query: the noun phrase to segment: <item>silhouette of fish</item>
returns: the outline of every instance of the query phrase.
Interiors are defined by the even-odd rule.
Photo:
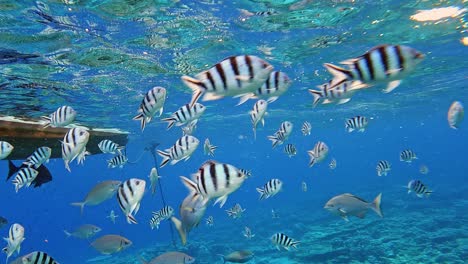
[[[41,166],[37,168],[38,174],[36,178],[32,181],[31,185],[35,188],[40,187],[41,185],[46,183],[52,181],[52,176],[49,170],[43,165],[41,165]],[[7,181],[17,172],[22,168],[26,167],[28,166],[23,164],[19,167],[16,167],[12,161],[8,159],[9,167],[9,171],[6,180]]]
[[[8,220],[5,218],[1,216],[0,217],[0,228],[1,228],[7,224],[8,224]]]

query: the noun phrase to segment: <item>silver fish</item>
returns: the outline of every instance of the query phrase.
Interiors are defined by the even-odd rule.
[[[108,153],[116,155],[120,155],[122,154],[122,150],[126,147],[124,146],[120,146],[116,143],[110,140],[106,139],[104,140],[102,140],[98,145],[99,149],[104,153]]]
[[[294,156],[298,153],[297,152],[295,145],[291,144],[287,144],[284,148],[285,153],[290,157]]]
[[[91,246],[101,253],[101,254],[108,255],[119,252],[127,248],[132,245],[132,241],[124,237],[117,235],[104,235],[91,243]]]
[[[382,161],[379,161],[376,168],[377,174],[379,176],[387,176],[388,172],[391,170],[391,166],[389,162],[385,160],[380,160]]]
[[[22,167],[17,173],[13,181],[11,182],[14,184],[16,193],[18,193],[19,189],[25,186],[29,187],[36,177],[37,177],[38,173],[35,169],[27,167]]]
[[[332,159],[329,164],[329,168],[332,170],[334,170],[336,168],[337,164],[337,162],[335,158],[332,158]]]
[[[387,88],[383,91],[386,93],[393,91],[401,82],[402,78],[414,70],[419,63],[424,59],[424,55],[420,52],[410,47],[401,45],[381,45],[375,47],[358,57],[341,62],[341,64],[347,65],[350,69],[345,69],[329,63],[324,64],[325,67],[334,77],[331,84],[331,88],[344,81],[349,81],[356,80],[371,85],[378,82],[388,82]]]
[[[149,177],[150,181],[150,186],[152,194],[153,196],[155,193],[156,189],[159,179],[162,177],[158,175],[158,171],[157,168],[153,167],[151,170]]]
[[[292,123],[288,121],[284,121],[280,126],[280,128],[274,135],[266,137],[272,141],[272,146],[273,148],[284,143],[288,138],[291,133],[293,128],[293,124]]]
[[[67,230],[64,230],[64,232],[67,237],[72,237],[70,236],[76,237],[82,239],[88,239],[94,236],[99,232],[102,230],[102,229],[94,225],[88,224],[84,224],[86,225],[79,226],[76,230],[72,232],[68,232]]]
[[[58,262],[54,260],[51,256],[44,252],[39,251],[35,251],[23,257],[22,258],[22,263],[25,264],[39,264],[37,263],[46,264],[59,264]]]
[[[168,126],[167,129],[169,129],[174,126],[174,124],[177,126],[181,126],[183,125],[199,119],[201,115],[205,112],[206,108],[205,106],[199,103],[197,103],[192,107],[188,104],[187,104],[183,106],[171,115],[171,117],[162,119],[162,121],[168,122]]]
[[[260,200],[266,199],[271,197],[275,195],[281,191],[282,187],[283,184],[281,180],[277,179],[271,179],[261,188],[256,188],[257,192],[259,192],[260,196]]]
[[[124,155],[118,155],[107,161],[108,163],[108,167],[111,168],[117,168],[115,167],[123,168],[124,165],[128,162],[128,158]]]
[[[280,246],[287,250],[289,250],[292,246],[292,248],[297,249],[297,245],[301,243],[300,241],[297,241],[293,239],[282,233],[275,233],[271,238],[272,242],[276,247],[279,251],[280,250]]]
[[[203,196],[198,193],[190,193],[183,201],[180,206],[179,213],[181,220],[180,220],[173,216],[171,220],[174,224],[178,232],[181,239],[183,245],[187,244],[187,235],[193,228],[198,226],[205,213],[206,209],[206,204],[204,200]]]
[[[256,140],[256,128],[258,123],[261,122],[263,127],[265,123],[264,118],[264,117],[267,113],[268,102],[264,100],[261,99],[256,102],[254,106],[252,111],[249,112],[250,117],[253,127],[254,137]]]
[[[359,131],[360,132],[364,132],[368,124],[368,120],[366,117],[360,116],[357,116],[350,118],[345,121],[345,128],[348,133],[352,132],[355,130]]]
[[[69,165],[74,159],[78,158],[78,164],[82,163],[86,154],[87,154],[86,149],[86,145],[88,142],[90,134],[83,128],[77,127],[75,128],[71,128],[66,134],[62,142],[62,157],[64,161],[65,167],[70,173],[71,171]]]
[[[192,257],[184,253],[180,252],[167,252],[163,254],[162,254],[148,262],[144,261],[140,257],[142,264],[191,264],[195,262],[195,258]]]
[[[255,238],[255,234],[252,234],[251,229],[249,227],[245,226],[244,229],[243,233],[244,237],[245,237],[249,240],[253,238],[254,236]]]
[[[110,214],[107,216],[105,217],[108,218],[115,224],[115,220],[118,216],[115,214],[114,210],[111,210]]]
[[[152,217],[150,220],[150,225],[151,229],[154,229],[155,227],[158,229],[159,229],[159,225],[161,221],[166,220],[173,216],[174,212],[174,210],[172,207],[168,206],[164,206],[161,210],[152,213]]]
[[[454,101],[451,105],[448,111],[447,118],[450,127],[454,129],[457,129],[464,118],[464,108],[462,104],[458,101]]]
[[[28,157],[26,159],[23,163],[25,165],[29,167],[39,168],[43,163],[47,163],[48,162],[51,155],[51,148],[47,147],[41,147],[36,150]]]
[[[184,158],[185,161],[189,159],[194,151],[195,151],[199,144],[199,140],[195,137],[191,136],[183,136],[178,139],[174,145],[170,148],[165,150],[166,151],[157,150],[157,152],[162,158],[163,156],[163,161],[161,162],[160,167],[164,167],[170,161],[172,166]]]
[[[108,181],[104,181],[95,185],[88,193],[85,198],[83,202],[70,203],[71,205],[80,207],[82,214],[84,209],[84,206],[89,205],[97,205],[113,197],[119,187],[123,183],[120,181],[116,181],[110,180]]]
[[[144,194],[146,183],[145,181],[137,178],[133,178],[128,180],[121,184],[117,192],[117,200],[121,209],[124,213],[126,217],[128,223],[136,224],[137,222],[132,213],[137,213],[140,207],[140,204]]]
[[[306,121],[302,124],[301,131],[304,136],[307,136],[311,134],[311,130],[312,128],[311,124],[307,121]]]
[[[428,197],[434,192],[430,190],[419,180],[412,180],[407,184],[408,193],[415,192],[417,196],[421,198],[425,196],[426,197]]]
[[[348,221],[348,215],[359,217],[357,218],[364,218],[368,210],[371,209],[377,213],[380,217],[384,217],[380,207],[381,203],[381,194],[377,195],[377,196],[372,203],[370,203],[356,196],[349,193],[345,193],[332,198],[325,204],[324,208],[333,213],[340,216],[345,220]]]
[[[277,100],[279,96],[286,92],[291,84],[291,81],[285,72],[274,71],[270,73],[268,78],[263,85],[259,88],[253,93],[244,95],[240,97],[240,102],[236,105],[240,105],[244,103],[249,99],[266,98],[268,103],[271,103]]]
[[[13,255],[14,252],[20,253],[21,243],[25,240],[24,235],[25,231],[23,226],[17,223],[15,223],[11,225],[9,230],[8,237],[3,239],[7,242],[7,246],[1,250],[6,254],[7,254],[7,259],[6,263],[8,263],[8,261],[9,257]]]
[[[214,156],[214,151],[216,150],[217,146],[212,145],[209,140],[208,138],[207,138],[204,143],[204,153],[205,155]]]
[[[254,253],[250,251],[246,250],[243,250],[239,251],[235,251],[225,256],[224,255],[220,255],[223,259],[224,263],[228,262],[239,263],[243,263],[247,262],[253,258],[254,257]]]
[[[216,100],[226,96],[234,96],[253,92],[265,82],[273,70],[273,66],[258,57],[249,55],[242,55],[229,57],[218,63],[209,69],[198,74],[194,78],[187,76],[183,76],[182,80],[186,86],[190,88],[193,92],[192,99],[190,105],[193,106],[204,93],[203,101]]]
[[[5,141],[0,141],[0,160],[4,159],[10,155],[14,148],[11,144]]]
[[[46,124],[45,124],[44,128],[49,127],[64,127],[70,124],[75,120],[77,113],[72,107],[68,106],[61,106],[53,113],[48,116],[43,116],[42,118],[46,120]]]
[[[206,220],[206,225],[210,227],[212,227],[214,224],[214,220],[213,216],[209,216]]]
[[[358,81],[344,81],[331,87],[332,81],[328,82],[318,86],[317,87],[319,90],[308,89],[309,93],[313,96],[313,107],[316,107],[322,100],[322,104],[329,104],[331,103],[344,104],[350,101],[353,95],[359,90],[367,87],[367,86]]]
[[[311,167],[317,163],[321,162],[322,161],[327,157],[329,150],[328,146],[324,143],[324,142],[321,141],[317,142],[313,149],[308,151],[309,156],[310,158],[309,167]]]
[[[411,160],[417,159],[417,157],[415,153],[410,149],[405,149],[407,150],[403,150],[400,154],[400,161],[402,161],[410,163],[413,161]]]
[[[166,97],[166,89],[162,87],[157,86],[148,91],[142,101],[138,110],[138,115],[133,118],[133,120],[141,120],[141,126],[142,132],[147,124],[151,121],[155,113],[159,111],[159,116],[163,115],[162,114],[164,105]]]

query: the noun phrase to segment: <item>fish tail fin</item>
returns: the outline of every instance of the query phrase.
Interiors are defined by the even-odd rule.
[[[80,211],[82,216],[84,210],[85,202],[77,202],[75,203],[71,203],[72,206],[75,206],[80,207]]]
[[[272,136],[268,136],[267,138],[272,141],[272,147],[274,148],[278,145],[279,141],[277,137],[274,135]]]
[[[258,188],[256,188],[257,191],[260,195],[259,200],[264,200],[265,198],[265,193],[264,189]]]
[[[160,151],[162,150],[157,150],[157,152],[162,158],[163,156],[163,160],[160,165],[160,168],[164,167],[170,160],[171,158],[170,159],[170,154],[168,152]]]
[[[135,218],[132,214],[128,214],[127,216],[126,214],[127,223],[132,224],[137,224],[137,220]]]
[[[352,73],[348,70],[343,68],[329,63],[325,63],[324,66],[334,77],[330,83],[330,87],[332,88],[341,83],[345,81],[353,79]]]
[[[117,151],[121,156],[122,154],[122,152],[125,148],[125,146],[121,146],[117,147]]]
[[[64,230],[64,232],[67,238],[71,237],[71,233],[66,230]]]
[[[181,179],[183,184],[184,184],[191,194],[198,193],[198,191],[197,184],[191,180],[183,176],[180,176]]]
[[[43,128],[45,129],[46,128],[50,126],[51,124],[51,118],[48,116],[41,116],[41,120],[42,118],[45,122],[46,120],[46,123]]]
[[[298,245],[302,242],[298,241],[294,241],[293,243],[292,241],[291,247],[294,247],[292,248],[297,249],[297,245]]]
[[[314,99],[313,100],[313,107],[316,107],[322,98],[321,92],[316,90],[310,89],[308,90],[311,95],[312,95]]]
[[[176,121],[176,119],[171,117],[170,118],[166,118],[162,119],[162,121],[167,122],[168,122],[167,130],[168,130],[173,127]]]
[[[252,98],[255,98],[255,95],[251,93],[247,93],[249,94],[242,95],[240,98],[239,102],[236,106],[242,105],[243,104],[247,101]]]
[[[308,154],[310,158],[309,165],[309,167],[311,167],[316,163],[316,159],[314,154],[313,151],[308,151]]]
[[[185,230],[182,225],[181,221],[175,217],[173,216],[172,215],[171,220],[176,228],[178,232],[181,239],[182,245],[185,245],[187,242],[187,234]]]
[[[65,160],[64,159],[64,164],[67,171],[71,172],[70,166],[69,165],[69,161]]]
[[[220,208],[222,208],[227,200],[228,196],[229,195],[224,195],[220,197],[214,202],[213,206],[214,204],[215,206],[218,202],[220,204]],[[203,204],[205,204],[209,201],[207,199],[205,203],[204,201]]]
[[[197,79],[185,75],[181,77],[181,78],[185,85],[191,89],[193,93],[192,98],[190,103],[190,107],[193,107],[198,100],[204,92],[206,90],[205,86],[203,82]]]
[[[14,163],[10,160],[8,160],[8,164],[9,168],[8,175],[6,179],[7,182],[19,169],[19,168],[14,165]]]
[[[223,261],[223,264],[227,262],[226,261],[225,256],[221,254],[216,254],[221,257]]]
[[[424,193],[425,197],[429,197],[433,192],[432,190],[428,190]]]
[[[383,214],[381,210],[381,199],[382,193],[379,193],[371,205],[371,208],[381,217],[383,217]]]
[[[132,119],[135,120],[141,120],[141,130],[143,131],[146,125],[146,119],[143,114],[144,113],[141,113],[139,114]]]

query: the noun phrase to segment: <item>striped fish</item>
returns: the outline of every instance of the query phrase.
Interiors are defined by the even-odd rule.
[[[335,158],[332,158],[332,159],[329,164],[329,168],[332,170],[334,170],[336,168],[337,164],[337,162]]]
[[[232,165],[211,160],[210,160],[201,165],[197,173],[193,175],[194,181],[182,176],[181,177],[183,184],[189,189],[190,193],[195,193],[200,194],[203,198],[203,205],[207,204],[212,198],[217,198],[214,204],[220,203],[220,207],[223,207],[229,195],[240,187],[244,181],[246,177],[240,170]]]
[[[41,264],[60,264],[56,261],[50,256],[47,253],[39,251],[34,251],[34,252],[22,257],[22,263],[25,264],[36,264],[40,263]]]
[[[99,149],[104,153],[107,153],[116,155],[118,154],[122,154],[121,150],[122,151],[125,147],[126,146],[120,146],[116,143],[110,140],[106,139],[103,139],[98,145]]]
[[[277,71],[272,71],[269,76],[265,83],[253,93],[247,94],[240,97],[240,100],[237,106],[243,104],[249,99],[266,98],[268,103],[271,103],[277,100],[279,96],[286,92],[291,84],[291,80],[289,78],[285,73]]]
[[[307,189],[307,183],[303,181],[301,184],[302,190],[303,192],[307,192],[308,187]]]
[[[282,233],[275,233],[271,238],[272,242],[276,247],[279,251],[281,246],[282,247],[287,250],[289,250],[292,246],[292,248],[297,249],[297,245],[300,244],[300,241],[297,241],[293,239]]]
[[[19,189],[25,186],[29,187],[36,177],[37,177],[38,173],[35,169],[27,167],[22,167],[17,173],[15,177],[12,182],[14,184],[16,193],[18,193]]]
[[[329,150],[328,146],[324,143],[324,142],[321,141],[317,142],[313,149],[308,151],[309,156],[310,158],[309,167],[311,167],[317,163],[318,163],[324,160],[328,154]]]
[[[119,205],[121,209],[124,213],[126,217],[128,223],[136,224],[137,222],[132,213],[137,213],[140,207],[140,203],[143,197],[145,190],[146,183],[144,180],[133,178],[126,181],[120,185],[117,194],[117,200]]]
[[[284,148],[285,153],[290,157],[294,156],[298,153],[297,152],[295,145],[291,144],[287,144]]]
[[[269,198],[276,195],[277,193],[281,191],[282,187],[283,184],[281,180],[277,179],[271,179],[261,188],[256,188],[257,192],[260,194],[260,198],[258,199],[263,200]]]
[[[246,209],[243,209],[239,203],[236,204],[231,208],[227,210],[226,211],[229,217],[236,219],[241,218],[243,213]]]
[[[421,165],[419,169],[419,172],[422,174],[428,174],[429,172],[429,168],[425,165]]]
[[[344,81],[332,87],[332,80],[326,83],[318,86],[319,90],[308,89],[309,93],[313,96],[313,107],[316,107],[322,100],[322,104],[328,104],[333,103],[342,104],[346,103],[350,101],[352,96],[359,90],[368,87],[362,83],[358,81]]]
[[[414,70],[417,65],[424,59],[424,55],[418,51],[410,47],[401,45],[381,45],[373,48],[361,56],[341,62],[342,65],[347,65],[350,69],[345,69],[329,63],[324,64],[325,67],[334,77],[331,83],[331,88],[345,81],[360,81],[366,84],[373,84],[379,82],[389,82],[384,92],[388,93],[395,89],[400,84],[403,77]]]
[[[62,157],[64,161],[66,169],[70,172],[72,172],[68,164],[78,157],[78,164],[82,163],[85,159],[85,155],[90,154],[86,150],[86,145],[88,142],[90,134],[85,129],[80,127],[72,128],[66,133],[62,142]]]
[[[214,224],[214,220],[213,216],[209,216],[206,220],[206,225],[210,227],[212,227]]]
[[[292,123],[288,121],[284,121],[280,126],[280,128],[274,135],[270,136],[268,136],[268,139],[272,141],[272,146],[273,148],[284,143],[284,141],[286,141],[291,133],[293,128],[293,124]]]
[[[464,118],[464,110],[463,105],[458,101],[456,101],[452,103],[448,111],[447,118],[450,128],[457,129]]]
[[[163,157],[163,161],[161,163],[160,167],[164,167],[170,160],[172,166],[184,158],[185,161],[189,159],[194,151],[195,151],[199,144],[199,140],[192,136],[183,136],[178,139],[174,145],[170,148],[165,150],[166,151],[157,150],[158,154]]]
[[[44,128],[49,127],[64,127],[70,124],[75,120],[77,113],[72,107],[68,106],[61,106],[54,112],[48,116],[42,116],[42,117],[46,122]]]
[[[280,14],[279,12],[273,9],[270,9],[263,11],[250,12],[250,11],[243,9],[239,9],[243,16],[249,17],[254,16],[268,17],[273,15],[277,15]]]
[[[402,161],[410,163],[413,161],[411,160],[417,159],[417,157],[413,150],[409,149],[405,150],[403,150],[400,154],[400,161]]]
[[[159,116],[163,115],[162,114],[164,105],[166,97],[166,89],[158,86],[153,88],[147,92],[139,107],[138,112],[139,114],[132,119],[135,120],[141,120],[141,126],[142,132],[147,124],[151,121],[155,113],[159,111]]]
[[[123,168],[124,165],[128,162],[128,158],[124,155],[118,155],[107,161],[108,163],[108,168],[117,168],[115,167]]]
[[[240,172],[245,175],[246,178],[251,177],[252,174],[250,170],[242,169],[240,169]]]
[[[419,180],[412,180],[407,184],[408,193],[415,192],[417,196],[421,198],[425,196],[426,197],[428,197],[434,192],[430,190]]]
[[[206,107],[200,103],[196,103],[192,108],[189,104],[187,104],[183,106],[171,115],[171,117],[162,119],[162,121],[167,122],[168,122],[168,126],[167,129],[169,129],[174,126],[174,124],[177,126],[181,126],[190,122],[196,120],[203,114],[206,109]]]
[[[152,217],[150,220],[150,225],[151,229],[154,229],[155,227],[158,229],[159,229],[159,225],[161,221],[166,220],[173,216],[174,212],[174,210],[172,207],[168,206],[164,206],[161,210],[152,213]]]
[[[14,148],[11,144],[5,141],[0,141],[0,160],[4,159],[10,155]]]
[[[264,117],[267,113],[268,102],[264,100],[261,99],[256,102],[253,108],[249,113],[253,127],[254,137],[256,140],[256,128],[258,123],[261,122],[263,127],[265,123],[264,118]]]
[[[265,82],[273,70],[273,66],[259,57],[248,55],[241,55],[226,58],[209,69],[198,74],[194,78],[187,76],[182,76],[182,80],[186,86],[194,92],[190,104],[192,107],[204,93],[203,101],[216,100],[226,96],[233,96],[252,93]]]
[[[8,237],[3,239],[7,242],[7,246],[1,250],[7,255],[7,258],[6,263],[8,263],[8,258],[16,252],[18,254],[20,253],[21,243],[25,240],[24,235],[25,230],[23,226],[17,223],[15,223],[11,225],[9,230]]]
[[[368,124],[368,120],[366,117],[360,116],[357,116],[350,118],[345,121],[345,128],[348,133],[352,132],[355,130],[359,131],[360,132],[364,132]]]
[[[380,160],[382,161],[379,161],[376,168],[377,174],[379,176],[387,176],[388,172],[391,170],[391,166],[389,162],[385,160]]]
[[[51,153],[52,149],[48,147],[41,147],[36,150],[28,157],[26,159],[23,163],[25,165],[29,167],[35,166],[33,167],[36,168],[36,169],[42,165],[43,163],[47,163],[48,162],[51,155]]]
[[[311,130],[312,128],[311,124],[307,121],[306,121],[302,124],[301,131],[304,136],[307,136],[311,134]]]
[[[252,232],[250,228],[246,226],[245,225],[244,229],[243,233],[242,233],[244,237],[245,237],[249,240],[253,238],[254,236],[255,238],[255,234],[252,234]]]
[[[216,150],[217,146],[212,145],[209,140],[208,138],[207,138],[204,143],[204,153],[205,155],[214,156],[214,151]]]

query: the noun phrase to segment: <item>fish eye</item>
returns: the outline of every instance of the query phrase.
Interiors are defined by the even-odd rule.
[[[137,184],[135,185],[139,185],[140,183],[141,182],[137,180],[135,183]]]
[[[84,131],[82,131],[78,134],[81,136],[85,135],[84,134]]]

